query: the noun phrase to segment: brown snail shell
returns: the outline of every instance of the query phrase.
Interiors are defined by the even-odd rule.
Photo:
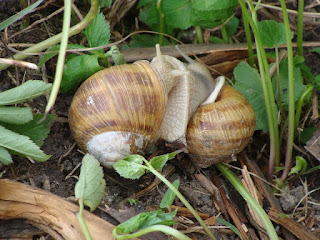
[[[229,85],[225,85],[221,90],[216,101],[211,103],[200,106],[190,120],[187,129],[186,138],[188,150],[191,154],[191,158],[199,167],[208,167],[218,162],[224,161],[234,155],[242,151],[248,144],[253,134],[255,126],[255,116],[254,111],[250,104],[243,95]]]
[[[72,133],[78,145],[83,151],[88,152],[93,155],[106,167],[112,167],[113,163],[129,154],[139,153],[142,154],[148,143],[154,139],[161,125],[166,108],[167,98],[163,83],[154,69],[148,62],[143,61],[139,61],[131,64],[116,66],[97,72],[84,82],[77,91],[73,98],[69,112],[69,122]]]

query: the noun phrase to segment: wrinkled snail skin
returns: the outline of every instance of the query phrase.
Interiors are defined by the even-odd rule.
[[[73,135],[77,144],[83,151],[88,152],[93,155],[105,166],[110,168],[118,160],[129,154],[136,153],[142,154],[149,141],[155,137],[159,128],[160,128],[166,107],[167,97],[165,93],[163,82],[159,78],[157,72],[147,63],[142,60],[133,64],[129,64],[112,67],[98,72],[85,81],[77,91],[73,98],[69,112],[69,124]]]
[[[150,63],[144,60],[129,64],[111,67],[94,74],[82,84],[74,96],[69,111],[69,124],[73,135],[77,144],[84,152],[88,152],[97,158],[103,166],[111,168],[115,162],[130,154],[143,154],[146,147],[159,138],[172,142],[185,135],[188,122],[190,117],[197,108],[208,96],[214,85],[214,81],[209,72],[203,64],[190,60],[188,65],[173,57],[160,54],[160,46],[156,45],[157,55]]]
[[[242,151],[248,144],[253,134],[255,126],[255,116],[254,111],[249,102],[245,99],[243,95],[229,85],[225,85],[221,90],[217,99],[215,102],[200,106],[189,121],[186,135],[187,147],[191,155],[191,158],[198,166],[203,168],[208,167],[218,162],[225,161],[234,155]]]

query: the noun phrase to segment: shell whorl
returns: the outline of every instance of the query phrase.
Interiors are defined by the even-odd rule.
[[[87,151],[87,143],[96,136],[102,133],[110,131],[132,133],[143,136],[145,142],[151,141],[157,134],[157,130],[160,128],[166,107],[167,97],[165,93],[164,86],[157,73],[147,62],[141,61],[135,62],[137,63],[116,66],[100,71],[93,75],[82,84],[74,96],[69,111],[69,122],[71,130],[76,141],[82,150]],[[145,147],[146,143],[142,145]],[[139,151],[143,152],[143,149]]]
[[[225,85],[220,92],[216,102],[200,106],[189,122],[186,137],[187,141],[188,151],[195,157],[191,158],[201,167],[207,167],[243,150],[249,142],[253,134],[255,125],[255,117],[253,109],[244,96],[229,85]]]

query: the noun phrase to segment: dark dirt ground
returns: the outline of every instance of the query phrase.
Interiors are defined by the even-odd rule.
[[[74,196],[74,187],[80,170],[79,166],[83,155],[74,144],[67,121],[68,110],[74,92],[66,94],[59,94],[52,113],[57,116],[57,120],[52,126],[51,131],[42,148],[44,152],[53,156],[46,162],[41,162],[32,163],[21,157],[14,157],[14,164],[1,169],[4,173],[3,178],[8,178],[44,189],[65,198]],[[217,215],[212,198],[212,194],[202,187],[193,174],[194,167],[189,163],[187,155],[180,155],[179,160],[175,159],[165,169],[174,168],[168,178],[171,182],[178,178],[181,182],[180,189],[197,211],[211,215]],[[137,181],[126,180],[120,177],[113,170],[104,169],[107,186],[106,191],[101,208],[106,204],[113,209],[124,208],[127,204],[124,200],[150,185],[155,178],[149,173]],[[7,41],[5,38],[19,31],[21,22],[19,21],[8,28],[7,34],[1,33],[2,42],[19,43],[37,43],[61,31],[61,17],[55,17],[43,24],[39,24],[26,33],[22,33]],[[15,86],[11,76],[22,81],[33,79],[43,79],[43,73],[37,73],[32,70],[11,67],[0,73],[0,92]],[[161,183],[151,191],[139,198],[138,205],[133,207],[134,211],[127,211],[136,213],[145,209],[149,206],[158,205],[166,189]],[[256,132],[246,152],[250,159],[257,159],[257,154],[267,139],[267,135],[260,132]],[[0,4],[0,22],[21,10],[19,1],[3,0]],[[33,22],[50,14],[61,6],[61,1],[55,1],[47,7],[30,15],[30,22]],[[320,73],[320,58],[319,54],[309,52],[305,49],[307,64],[315,75]],[[305,41],[320,41],[320,24],[307,24],[305,35]],[[300,180],[290,182],[289,188],[295,189],[296,193],[288,207],[289,212],[305,193]],[[244,202],[231,186],[220,177],[233,202],[238,204],[240,209],[244,209]],[[43,113],[47,99],[43,96],[27,103],[33,108],[35,113]],[[303,180],[309,184],[309,191],[320,186],[318,172],[306,176]],[[122,219],[116,214],[108,214],[98,209],[95,213],[114,224]],[[313,227],[320,227],[320,207],[316,205],[311,205],[310,214],[315,214]],[[260,169],[265,173],[266,162],[268,158],[268,150],[265,150],[256,162]],[[46,77],[52,81],[56,58],[46,63]],[[213,166],[200,172],[208,176],[219,175]],[[6,235],[5,228],[7,221],[0,221],[0,239],[4,239]],[[11,53],[1,45],[1,57],[8,57]],[[309,163],[312,167],[320,163],[317,160],[307,155]],[[222,234],[219,239],[237,239],[233,236]],[[78,35],[69,40],[73,42],[80,42],[82,37]],[[34,56],[26,60],[37,63],[38,57]],[[320,194],[316,192],[312,197],[320,202]],[[84,13],[88,10],[83,6],[78,6]],[[199,239],[207,239],[202,235],[194,235]],[[118,25],[114,29],[119,28],[118,32],[125,30]],[[303,224],[307,226],[311,226],[307,219]],[[133,9],[130,14],[134,15],[137,11]],[[182,205],[177,200],[174,205]],[[272,12],[276,18],[277,12]],[[241,172],[235,171],[238,176]],[[318,126],[316,121],[313,125]],[[291,200],[284,199],[283,202]],[[316,232],[320,233],[319,228]],[[319,7],[315,8],[320,11]],[[236,162],[234,165],[239,166]]]

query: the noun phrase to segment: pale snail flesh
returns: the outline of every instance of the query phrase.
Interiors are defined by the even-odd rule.
[[[161,55],[159,46],[157,46],[157,57],[150,63],[146,61],[140,61],[130,64],[111,67],[94,74],[81,85],[74,96],[69,111],[69,122],[72,133],[78,145],[83,151],[88,152],[94,156],[106,167],[111,168],[116,161],[130,154],[143,154],[146,146],[160,138],[170,141],[174,141],[185,135],[188,122],[190,117],[197,108],[208,96],[213,89],[214,83],[209,71],[204,67],[205,71],[199,73],[196,66],[200,64],[192,61],[187,65],[172,57]],[[198,86],[196,92],[191,89],[194,85]]]
[[[210,100],[201,105],[189,121],[186,136],[187,148],[190,153],[190,157],[198,166],[203,168],[208,167],[216,163],[224,161],[230,161],[234,155],[242,151],[248,144],[254,132],[255,124],[255,115],[252,107],[242,94],[232,87],[226,84],[221,89],[215,101]]]

